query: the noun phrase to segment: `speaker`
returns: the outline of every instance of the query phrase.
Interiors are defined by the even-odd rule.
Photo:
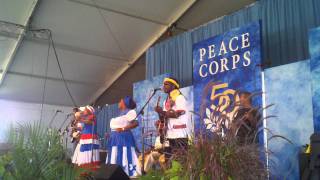
[[[101,168],[96,172],[95,171],[94,175],[93,175],[96,180],[130,180],[130,178],[128,176],[119,165],[109,164],[101,164]]]
[[[320,178],[320,133],[313,133],[310,137],[310,145],[311,149],[310,154],[308,154],[300,155],[300,165],[300,179],[303,180],[319,180]]]
[[[106,162],[107,151],[104,150],[100,150],[100,154],[99,152],[100,156],[100,162],[104,162],[102,163]]]

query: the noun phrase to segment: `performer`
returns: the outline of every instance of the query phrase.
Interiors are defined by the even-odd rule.
[[[117,164],[121,166],[128,176],[133,177],[141,174],[141,170],[138,167],[138,160],[135,149],[135,141],[132,133],[130,130],[138,126],[138,121],[136,120],[137,114],[135,110],[136,104],[130,96],[126,96],[125,98],[121,99],[118,105],[121,112],[119,117],[113,118],[110,120],[110,124],[111,132],[107,145],[108,155],[106,160],[106,164]]]
[[[71,123],[71,131],[70,135],[72,140],[71,141],[73,144],[73,148],[74,152],[72,158],[72,163],[78,165],[79,161],[80,145],[79,141],[80,141],[81,132],[84,126],[83,123],[79,122],[75,115],[79,110],[78,108],[74,108],[73,111],[73,119]]]
[[[169,142],[169,147],[165,148],[166,158],[170,158],[171,154],[182,153],[187,150],[188,140],[188,116],[186,113],[187,107],[187,103],[185,98],[179,90],[180,85],[176,79],[172,78],[165,78],[163,82],[163,91],[168,94],[167,98],[164,103],[162,109],[159,105],[155,107],[155,111],[159,113],[160,119],[165,119],[165,137]],[[163,140],[160,141],[163,142]]]
[[[84,107],[80,107],[78,112],[75,113],[75,116],[78,121],[82,123],[83,126],[81,134],[79,143],[80,147],[80,151],[78,155],[77,162],[78,166],[92,170],[95,170],[100,167],[99,165],[100,161],[99,152],[99,143],[96,131],[96,119],[94,113],[94,108],[90,106],[86,106]]]
[[[236,137],[238,138],[239,143],[243,144],[244,143],[248,142],[252,142],[257,131],[257,124],[261,117],[261,116],[257,110],[252,107],[252,102],[251,93],[243,91],[239,93],[240,101],[240,106],[238,111],[234,119],[234,124]]]
[[[78,139],[73,142],[74,146],[74,153],[72,159],[72,163],[78,165],[80,165],[79,162],[80,164],[79,160],[80,150],[81,144],[79,143],[80,139],[79,137]],[[84,126],[83,123],[78,123],[76,124],[77,132],[77,133],[81,133],[82,130]]]
[[[77,108],[73,108],[73,119],[72,119],[70,124],[71,132],[70,130],[71,143],[73,143],[73,149],[74,151],[76,147],[79,142],[82,128],[80,127],[83,127],[79,121],[75,118],[75,113],[79,111],[79,109]]]
[[[154,148],[146,152],[145,153],[144,169],[147,173],[150,170],[154,167],[158,165],[163,169],[165,169],[165,157],[163,151],[163,150],[165,147],[169,147],[169,143],[167,140],[163,145],[160,140],[160,136],[157,136],[155,140]],[[142,157],[140,154],[139,159],[142,164]]]

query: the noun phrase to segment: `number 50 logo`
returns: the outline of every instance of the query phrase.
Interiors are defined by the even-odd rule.
[[[236,91],[232,89],[227,89],[221,93],[217,93],[218,90],[228,88],[228,84],[227,83],[223,83],[223,84],[214,85],[212,89],[211,97],[210,99],[213,103],[212,103],[211,108],[212,110],[221,112],[222,113],[224,112],[229,113],[233,113],[238,110],[237,109],[236,106],[232,109],[228,109],[230,106],[232,102],[239,102],[239,97],[238,93],[236,96]],[[219,103],[215,104],[214,103],[217,99]],[[226,112],[227,111],[229,112]]]
[[[222,125],[223,123],[226,128],[228,128],[229,121],[224,121],[228,118],[231,122],[232,121],[235,114],[238,110],[239,106],[235,105],[231,106],[232,103],[235,104],[235,102],[239,102],[239,96],[236,92],[236,91],[232,89],[228,89],[228,83],[223,83],[221,84],[213,85],[210,99],[212,103],[210,107],[206,109],[206,116],[208,116],[204,119],[204,123],[206,124],[207,129],[209,129],[214,132],[216,132],[221,131]],[[226,118],[222,118],[223,116],[226,117]]]

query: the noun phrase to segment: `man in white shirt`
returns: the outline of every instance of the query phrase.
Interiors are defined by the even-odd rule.
[[[179,90],[180,85],[176,79],[172,78],[165,78],[163,84],[163,91],[168,94],[168,96],[163,105],[163,108],[159,107],[160,106],[155,107],[155,111],[158,112],[160,119],[163,119],[164,124],[166,128],[165,127],[164,134],[164,138],[169,141],[169,148],[165,148],[166,158],[170,158],[172,154],[183,153],[187,150],[188,140],[188,115],[186,114],[187,108],[187,102],[185,98]],[[163,141],[163,139],[160,140]]]

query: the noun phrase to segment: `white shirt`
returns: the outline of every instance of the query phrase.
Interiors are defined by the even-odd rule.
[[[167,138],[171,139],[182,138],[187,138],[188,136],[188,117],[187,106],[187,102],[183,95],[180,94],[176,99],[174,106],[171,108],[174,110],[184,110],[185,112],[186,113],[182,115],[177,118],[169,118],[168,121]],[[187,127],[185,128],[174,128],[174,126],[178,126],[184,125]],[[167,102],[164,102],[163,106],[163,110],[166,111],[165,104]]]
[[[135,110],[134,109],[129,111],[124,115],[120,116],[119,116],[115,118],[112,118],[110,121],[110,126],[111,130],[114,130],[118,128],[122,128],[127,126],[131,121],[135,120],[137,114]]]
[[[155,140],[155,144],[154,145],[155,149],[162,149],[162,144],[160,140],[160,136],[157,136]],[[167,141],[164,142],[164,147],[169,147],[169,142]]]

